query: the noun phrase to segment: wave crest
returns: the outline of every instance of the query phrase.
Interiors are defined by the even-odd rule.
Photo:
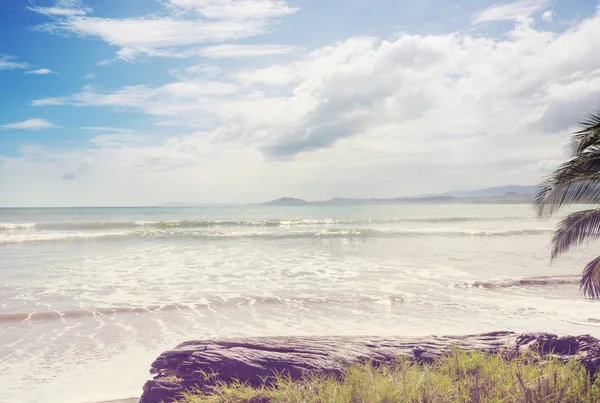
[[[0,230],[6,230],[4,231],[15,230],[27,230],[35,228],[37,224],[35,223],[0,223]]]
[[[169,311],[193,311],[197,310],[233,307],[239,308],[266,305],[293,305],[297,306],[331,304],[335,305],[342,304],[381,303],[388,305],[402,304],[404,300],[403,296],[396,294],[379,297],[370,296],[310,297],[280,297],[270,296],[266,297],[256,296],[222,297],[201,298],[197,303],[187,303],[159,305],[153,305],[146,307],[112,307],[83,309],[64,311],[50,311],[23,313],[16,313],[0,314],[0,323],[7,322],[18,322],[22,323],[44,321],[75,319],[90,317],[97,317],[130,314],[154,314]]]
[[[92,230],[115,229],[134,229],[139,227],[160,229],[193,228],[252,227],[292,227],[315,226],[354,225],[360,226],[411,223],[453,223],[487,221],[510,221],[519,219],[519,217],[501,217],[497,218],[475,217],[431,217],[428,218],[367,219],[335,219],[331,218],[313,219],[292,219],[248,220],[231,221],[225,220],[184,220],[115,222],[111,221],[83,222],[59,223],[0,223],[0,231],[31,230]]]
[[[103,308],[96,308],[65,311],[47,311],[41,312],[19,313],[0,314],[0,323],[5,322],[49,321],[54,320],[69,319],[91,317],[107,316],[126,313],[148,313],[171,310],[185,309],[186,306],[174,304],[172,305],[157,305],[146,307],[125,307]]]
[[[210,239],[214,240],[223,239],[260,239],[269,240],[292,239],[333,239],[338,238],[349,239],[420,237],[433,236],[456,237],[503,237],[546,234],[552,233],[551,229],[484,230],[465,229],[449,230],[430,230],[426,229],[406,230],[387,230],[352,228],[341,228],[339,229],[330,229],[284,232],[254,231],[200,231],[162,230],[152,229],[133,231],[112,232],[108,231],[100,232],[44,232],[0,234],[0,244],[6,244],[32,242],[48,242],[94,240],[108,240],[118,238],[177,238]]]
[[[500,289],[504,288],[523,287],[535,287],[574,284],[579,284],[580,277],[576,276],[542,276],[538,277],[501,280],[484,282],[486,281],[478,281],[459,284],[457,287],[462,288]]]

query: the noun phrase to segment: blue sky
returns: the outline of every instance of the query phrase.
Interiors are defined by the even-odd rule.
[[[495,185],[535,183],[565,158],[564,139],[582,117],[600,106],[600,19],[597,0],[448,1],[342,0],[2,0],[0,10],[0,206],[143,205],[172,201],[217,202],[254,202],[286,195],[318,200],[333,197],[389,197]]]

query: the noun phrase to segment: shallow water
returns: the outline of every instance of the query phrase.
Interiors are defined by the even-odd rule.
[[[9,402],[46,402],[77,403],[139,396],[152,360],[161,352],[189,339],[233,336],[355,334],[393,335],[461,334],[496,330],[535,331],[600,335],[600,305],[581,296],[577,282],[584,264],[595,257],[593,249],[575,251],[549,266],[549,244],[555,221],[541,222],[534,219],[529,205],[403,205],[368,207],[228,207],[70,209],[0,209],[0,359],[4,369],[0,374],[3,396]]]

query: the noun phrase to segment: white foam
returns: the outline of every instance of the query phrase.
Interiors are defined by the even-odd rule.
[[[167,223],[173,223],[177,221],[136,221],[133,223],[137,226],[147,226],[154,225],[158,224],[162,222]]]
[[[119,236],[128,235],[130,232],[80,232],[76,233],[60,232],[37,232],[35,233],[4,233],[0,234],[0,244],[9,244],[31,242],[56,241],[65,240],[88,239],[92,239],[113,236]]]
[[[28,229],[32,229],[36,227],[38,223],[0,223],[0,230],[14,230],[23,229],[27,230]]]

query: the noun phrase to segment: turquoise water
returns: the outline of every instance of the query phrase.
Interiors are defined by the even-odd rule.
[[[496,330],[539,331],[600,335],[598,305],[581,297],[576,282],[585,263],[595,257],[592,249],[573,252],[549,266],[549,245],[554,221],[538,222],[527,205],[406,205],[367,207],[232,207],[29,209],[0,209],[0,361],[5,365],[0,377],[4,397],[11,402],[87,402],[139,396],[151,362],[160,352],[188,339],[260,335],[361,334],[390,335],[459,334]]]

